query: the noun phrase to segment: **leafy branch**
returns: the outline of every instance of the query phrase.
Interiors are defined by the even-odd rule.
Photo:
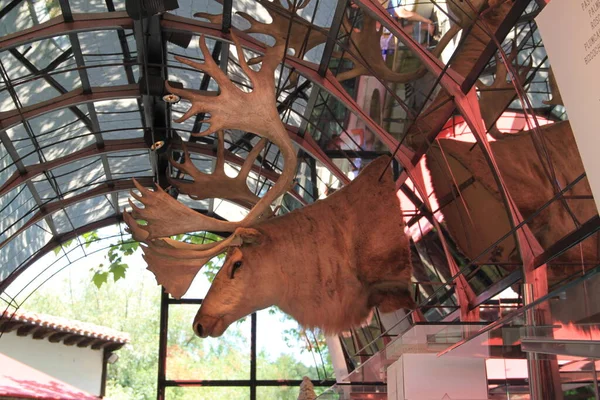
[[[108,261],[91,268],[92,276],[92,283],[99,289],[107,282],[111,276],[114,282],[119,280],[125,278],[129,265],[124,261],[124,257],[133,255],[139,248],[139,243],[130,239],[111,245],[104,258]],[[62,250],[66,250],[78,243],[87,248],[93,243],[101,240],[97,230],[82,234],[79,239],[72,239],[64,242],[52,250],[57,257]],[[221,240],[221,237],[208,232],[204,232],[200,234],[183,234],[172,237],[174,239],[193,244],[201,244],[214,241]],[[226,254],[220,254],[204,266],[202,271],[209,281],[212,283],[224,260]]]
[[[112,274],[114,282],[116,282],[120,279],[125,278],[126,272],[129,266],[123,260],[123,256],[131,256],[139,247],[139,242],[131,241],[123,242],[116,245],[112,245],[105,256],[109,263],[106,265],[102,263],[97,266],[90,269],[93,273],[92,280],[98,289],[105,283],[107,283],[109,276]]]
[[[132,255],[135,251],[139,249],[139,242],[129,240],[112,246],[105,257],[108,262],[106,265],[103,263],[96,267],[90,269],[93,273],[92,282],[99,288],[106,283],[111,275],[115,282],[125,277],[129,265],[123,261],[123,257]],[[174,236],[173,239],[192,244],[200,244],[220,240],[220,236],[207,232],[200,234],[182,234]],[[221,254],[206,264],[202,270],[203,273],[211,283],[218,272],[226,255]]]
[[[82,245],[87,248],[94,242],[100,240],[97,230],[93,231],[87,232],[81,235],[83,241]],[[73,244],[75,239],[71,239],[66,241],[52,250],[56,256],[59,254],[61,250],[71,247]]]

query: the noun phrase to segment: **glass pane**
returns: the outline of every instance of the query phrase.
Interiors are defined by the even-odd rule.
[[[250,396],[249,388],[239,387],[168,387],[166,390],[166,400],[188,400],[192,399],[197,400],[213,400],[217,399],[238,400],[247,400]]]
[[[258,387],[256,393],[257,391],[257,399],[282,400],[297,400],[299,393],[299,386],[291,386],[289,387]],[[315,387],[314,389],[317,396],[324,392],[326,388],[320,387]]]
[[[314,380],[320,380],[332,378],[333,370],[324,337],[320,332],[311,330],[304,330],[290,317],[275,308],[257,312],[257,379],[261,380],[284,379],[302,379],[305,375]]]
[[[241,322],[232,324],[221,337],[201,339],[195,335],[192,329],[192,322],[198,310],[198,305],[171,305],[169,312],[169,322],[167,356],[167,379],[172,380],[250,380],[250,318],[245,319]],[[216,398],[232,398],[230,397],[212,397]]]
[[[0,1],[0,10],[8,10],[7,14],[3,16],[0,26],[0,36],[11,34],[46,22],[51,19],[61,15],[61,10],[58,0],[34,0],[17,2],[6,0]]]

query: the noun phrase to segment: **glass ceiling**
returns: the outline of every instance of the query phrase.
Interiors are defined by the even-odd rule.
[[[179,124],[175,122],[190,106],[184,101],[171,105],[161,101],[163,81],[179,82],[186,88],[213,92],[219,89],[214,79],[175,60],[176,55],[202,61],[198,40],[203,33],[213,58],[241,90],[250,90],[251,83],[241,70],[238,55],[227,32],[233,30],[243,40],[246,59],[258,56],[275,41],[261,26],[283,20],[288,51],[283,65],[276,71],[278,109],[299,154],[295,189],[281,200],[280,213],[311,203],[347,182],[370,160],[383,153],[397,156],[396,176],[418,164],[429,148],[421,144],[425,132],[432,138],[460,114],[446,91],[455,71],[465,80],[461,84],[466,93],[474,85],[482,100],[486,92],[509,89],[489,85],[510,83],[511,72],[503,76],[497,66],[495,46],[487,45],[476,62],[463,60],[478,31],[471,26],[478,16],[454,3],[419,1],[416,9],[426,7],[437,27],[433,37],[418,26],[400,30],[391,28],[377,2],[365,0],[353,4],[326,0],[286,2],[259,0],[234,0],[230,11],[214,0],[180,0],[178,8],[139,22],[128,16],[124,1],[102,0],[0,0],[0,292],[33,262],[62,243],[86,231],[121,222],[134,177],[145,185],[164,184],[167,176],[182,178],[167,162],[168,156],[181,157],[181,141],[187,142],[193,162],[203,173],[213,170],[216,151],[216,138],[191,136],[203,129],[202,115]],[[523,110],[551,122],[567,119],[563,105],[546,104],[552,97],[548,61],[534,19],[539,11],[538,1],[521,2],[494,23],[499,30],[504,27],[502,50],[511,56],[512,67],[523,75],[521,99],[514,92],[490,114],[494,124],[509,110],[523,116]],[[271,144],[257,160],[248,183],[251,190],[262,195],[284,168],[277,146]],[[421,193],[409,182],[402,186],[412,204],[404,209],[413,237],[428,238],[423,201],[433,192]],[[231,174],[238,170],[259,138],[247,132],[228,130],[225,137]],[[482,290],[506,275],[479,270],[470,274],[471,283]],[[179,199],[199,212],[214,213],[214,201],[195,201],[182,194]],[[149,150],[149,138],[162,133],[171,147],[157,152]],[[424,67],[423,58],[436,61],[437,75]],[[144,87],[151,77],[159,77],[159,85]],[[430,256],[422,249],[415,249],[423,260]],[[428,296],[438,289],[431,286],[423,291]],[[293,14],[289,10],[292,3],[301,8]],[[221,16],[232,14],[231,25]]]

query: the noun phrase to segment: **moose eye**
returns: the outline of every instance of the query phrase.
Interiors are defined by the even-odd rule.
[[[234,263],[231,272],[231,277],[229,278],[233,279],[234,277],[235,272],[242,266],[242,261],[238,261]]]

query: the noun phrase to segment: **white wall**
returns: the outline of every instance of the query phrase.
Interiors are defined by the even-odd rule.
[[[4,333],[0,339],[0,352],[6,355],[91,394],[100,395],[101,386],[103,355],[103,350],[93,350],[89,348],[79,348],[75,345],[67,346],[61,343],[50,343],[47,339],[37,340],[30,336],[24,337],[17,336],[16,332]]]
[[[600,80],[596,77],[600,68],[599,42],[595,39],[600,29],[598,23],[597,2],[574,2],[570,0],[552,0],[535,19],[553,70],[569,119],[577,145],[597,207],[600,211],[600,159],[597,152],[600,141],[597,131],[597,116],[600,109]],[[556,28],[560,23],[560,29]]]
[[[404,354],[387,369],[387,390],[388,400],[437,400],[441,399],[472,400],[488,400],[485,358],[472,358],[445,356],[439,357],[434,353],[432,354]]]

